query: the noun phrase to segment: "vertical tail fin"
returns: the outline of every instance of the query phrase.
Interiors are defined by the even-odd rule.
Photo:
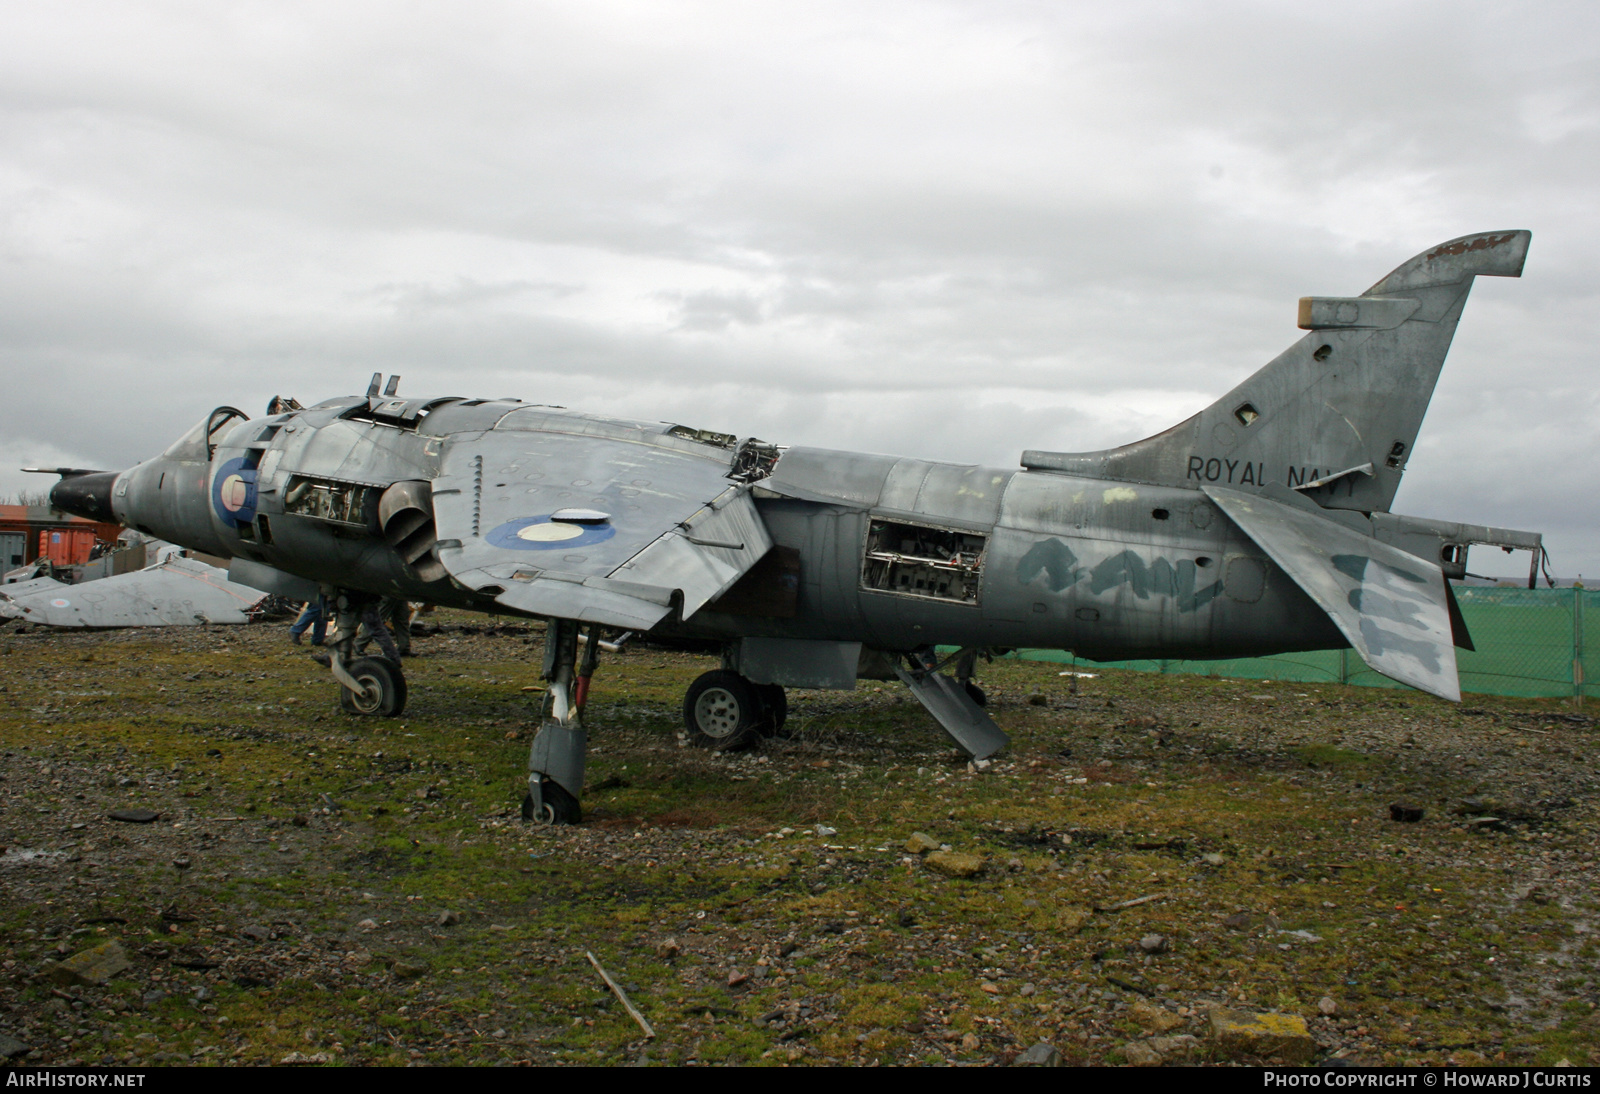
[[[1392,502],[1475,276],[1520,276],[1531,236],[1526,230],[1465,235],[1417,255],[1356,298],[1302,298],[1298,324],[1310,333],[1207,409],[1161,434],[1114,450],[1076,454],[1025,451],[1024,467],[1155,484],[1221,487],[1256,492],[1269,485],[1297,490],[1327,508],[1386,512]]]

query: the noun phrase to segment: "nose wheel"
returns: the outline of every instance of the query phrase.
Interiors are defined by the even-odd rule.
[[[394,642],[376,615],[377,597],[344,590],[329,598],[336,610],[338,639],[331,644],[331,657],[317,659],[329,667],[340,688],[340,706],[348,713],[360,716],[395,717],[403,712],[407,697],[407,685]],[[355,640],[360,623],[369,624],[385,657],[355,657]]]
[[[397,663],[378,658],[360,658],[351,663],[345,670],[360,689],[353,688],[342,680],[340,686],[340,700],[342,709],[351,714],[378,717],[396,717],[403,711],[407,696],[407,686],[403,672]]]

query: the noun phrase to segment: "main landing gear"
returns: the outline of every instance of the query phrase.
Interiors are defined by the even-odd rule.
[[[407,687],[398,651],[389,632],[378,619],[379,597],[345,590],[330,599],[336,615],[338,639],[330,648],[329,666],[340,687],[340,705],[346,712],[360,716],[397,717],[403,712],[407,697]],[[357,633],[362,623],[367,623],[383,653],[383,657],[357,657],[355,650]]]
[[[685,724],[691,741],[700,747],[718,751],[735,751],[750,747],[762,738],[781,735],[787,715],[787,699],[782,686],[756,684],[732,670],[718,669],[702,674],[686,692],[683,709]]]

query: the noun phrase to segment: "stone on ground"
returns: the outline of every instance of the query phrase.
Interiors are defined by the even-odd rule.
[[[1034,1045],[1015,1058],[1013,1066],[1025,1067],[1029,1066],[1040,1067],[1062,1067],[1062,1058],[1059,1052],[1050,1044],[1042,1042]]]
[[[130,968],[132,964],[122,946],[117,941],[109,941],[80,952],[45,970],[43,977],[61,986],[104,986],[116,975]]]
[[[1142,1027],[1159,1034],[1166,1033],[1183,1025],[1185,1020],[1177,1015],[1160,1007],[1143,1002],[1137,1002],[1130,1008],[1129,1016]]]
[[[970,878],[981,872],[986,861],[982,856],[957,852],[935,851],[926,856],[923,861],[928,868],[946,876],[956,878]]]
[[[1301,1016],[1274,1012],[1253,1012],[1213,1006],[1209,1015],[1210,1034],[1218,1049],[1228,1057],[1278,1058],[1290,1063],[1303,1063],[1309,1060],[1318,1048]]]
[[[1125,1060],[1130,1066],[1139,1067],[1150,1067],[1159,1066],[1164,1062],[1161,1054],[1144,1041],[1132,1041],[1122,1046],[1122,1052]]]

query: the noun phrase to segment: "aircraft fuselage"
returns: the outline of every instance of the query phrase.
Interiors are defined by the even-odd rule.
[[[716,600],[688,618],[662,624],[672,634],[710,638],[765,636],[859,642],[879,650],[906,650],[934,644],[1069,649],[1098,661],[1144,657],[1232,657],[1344,645],[1342,637],[1301,590],[1198,489],[1111,482],[1058,473],[997,469],[799,447],[782,452],[770,477],[754,482],[755,504],[776,546],[791,552],[792,608],[761,614],[724,611]],[[519,614],[443,574],[424,577],[387,541],[378,523],[377,501],[394,482],[433,480],[449,445],[473,443],[521,403],[441,403],[410,427],[344,416],[363,400],[334,400],[317,407],[263,419],[225,423],[209,452],[201,427],[157,458],[122,473],[111,492],[115,517],[153,535],[210,553],[249,560],[315,583],[475,610]],[[527,508],[616,502],[610,483],[564,486]],[[727,460],[728,451],[707,446],[707,458]],[[603,420],[573,414],[586,427]]]

